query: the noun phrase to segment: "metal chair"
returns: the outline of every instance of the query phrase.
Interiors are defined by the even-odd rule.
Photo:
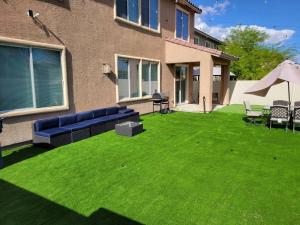
[[[297,108],[299,108],[300,106],[300,101],[295,101],[294,103],[294,107]]]
[[[270,124],[270,130],[271,130],[273,122],[282,123],[282,122],[286,124],[286,131],[288,130],[288,126],[290,118],[290,114],[289,111],[288,106],[286,106],[276,105],[271,107]]]
[[[244,103],[246,115],[247,118],[250,119],[251,123],[252,121],[254,125],[257,118],[262,118],[263,114],[262,112],[252,110],[252,108],[249,101],[244,101]]]
[[[294,102],[294,106],[293,117],[293,132],[295,132],[296,124],[300,124],[300,101],[296,101],[298,102]]]
[[[288,106],[289,104],[289,102],[285,100],[274,100],[273,102],[273,106]]]

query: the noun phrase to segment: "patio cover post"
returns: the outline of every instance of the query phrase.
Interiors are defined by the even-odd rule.
[[[213,59],[211,55],[207,55],[207,57],[203,57],[200,63],[200,76],[199,83],[200,81],[199,88],[199,102],[200,110],[204,112],[208,112],[212,111],[212,101],[213,81],[213,68],[214,64]]]
[[[220,94],[221,92],[220,100],[220,104],[225,105],[229,105],[230,101],[230,91],[229,87],[230,77],[230,65],[222,65],[221,70],[221,81]]]

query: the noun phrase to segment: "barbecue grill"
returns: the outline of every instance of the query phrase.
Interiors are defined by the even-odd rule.
[[[154,112],[154,108],[155,106],[159,106],[160,107],[160,111],[162,114],[162,107],[163,105],[167,105],[167,113],[169,110],[169,97],[164,94],[165,93],[159,93],[157,92],[153,94],[151,99],[153,102],[153,114]]]

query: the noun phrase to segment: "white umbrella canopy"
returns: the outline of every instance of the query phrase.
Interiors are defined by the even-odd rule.
[[[270,88],[274,85],[284,82],[288,82],[288,90],[289,100],[290,98],[289,82],[291,82],[300,85],[300,65],[290,60],[286,60],[280,64],[273,70],[268,74],[245,92],[247,94],[252,94],[264,97],[265,96],[266,96]]]

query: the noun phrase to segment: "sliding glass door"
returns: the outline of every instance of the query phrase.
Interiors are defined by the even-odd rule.
[[[188,72],[188,66],[186,65],[176,65],[175,70],[175,80],[176,104],[181,104],[186,103],[187,82]]]

